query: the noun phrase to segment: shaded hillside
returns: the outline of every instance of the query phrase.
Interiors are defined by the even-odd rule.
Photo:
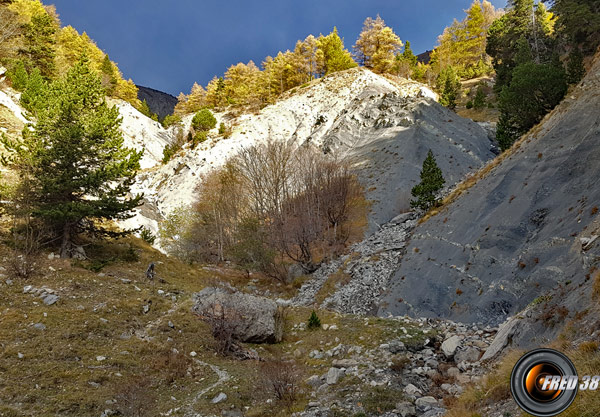
[[[600,171],[600,97],[597,90],[600,85],[600,63],[597,59],[585,79],[538,127],[533,129],[502,163],[438,214],[416,228],[406,254],[392,280],[391,288],[381,304],[379,313],[448,317],[463,321],[497,323],[518,312],[547,290],[561,287],[578,299],[582,294],[569,290],[583,283],[593,267],[598,263],[600,250],[593,240],[598,235],[600,192],[597,182]]]
[[[167,115],[172,114],[177,103],[177,98],[167,93],[147,87],[137,85],[138,91],[138,99],[141,101],[146,100],[151,111],[159,116],[161,120]]]

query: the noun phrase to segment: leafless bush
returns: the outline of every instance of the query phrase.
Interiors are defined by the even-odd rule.
[[[231,309],[227,308],[221,304],[214,302],[209,311],[205,313],[202,319],[209,324],[215,343],[215,351],[219,354],[225,356],[233,354],[239,351],[238,339],[235,335],[236,329],[239,325],[240,317]]]
[[[148,417],[157,415],[154,411],[156,408],[155,404],[156,399],[150,378],[141,376],[129,378],[116,388],[115,397],[118,409],[121,414],[127,417]]]
[[[168,348],[161,351],[153,357],[151,365],[153,369],[161,373],[161,379],[167,384],[172,384],[177,379],[185,377],[188,369],[191,365],[191,358],[183,353],[173,349]]]
[[[299,382],[301,379],[301,375],[294,363],[277,359],[264,362],[261,368],[261,374],[263,387],[265,391],[289,407],[293,404],[296,399],[299,392]]]
[[[11,196],[12,200],[7,206],[7,212],[12,218],[13,225],[11,229],[12,239],[12,252],[9,263],[9,267],[14,275],[18,277],[25,278],[29,277],[35,270],[35,263],[41,248],[50,235],[49,230],[32,217],[31,208],[32,193],[29,188],[29,184],[25,180],[13,192]]]
[[[282,278],[287,275],[283,266],[291,260],[300,264],[306,273],[317,269],[316,256],[337,255],[345,246],[353,226],[354,208],[361,195],[361,188],[347,163],[308,147],[299,147],[280,141],[270,141],[266,143],[244,149],[221,169],[206,175],[199,191],[199,201],[192,212],[178,214],[181,218],[169,229],[169,218],[161,229],[161,238],[168,249],[170,245],[191,261],[214,262],[233,260],[248,269],[258,269],[270,276]]]

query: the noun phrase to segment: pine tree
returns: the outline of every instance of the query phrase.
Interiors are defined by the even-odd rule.
[[[473,107],[476,109],[480,109],[484,107],[486,103],[486,95],[485,93],[482,85],[478,85],[476,92],[476,94],[473,100]]]
[[[438,167],[432,151],[429,150],[426,158],[423,163],[422,170],[420,176],[421,182],[412,188],[411,193],[417,200],[410,200],[411,207],[424,210],[428,210],[438,203],[438,195],[445,183],[441,169]]]
[[[52,78],[56,69],[54,60],[55,56],[55,36],[58,26],[51,16],[45,12],[31,16],[31,22],[25,25],[24,40],[24,48],[21,52],[30,63],[31,68],[38,68],[43,76],[47,78]]]
[[[335,26],[333,30],[328,36],[321,36],[316,40],[317,48],[317,62],[320,75],[326,75],[335,72],[344,70],[355,67],[357,65],[352,58],[351,54],[345,49],[343,41],[339,36]]]
[[[313,310],[309,318],[307,327],[312,330],[315,329],[319,329],[321,326],[321,322],[315,311]]]
[[[406,41],[406,42],[402,56],[403,60],[404,60],[410,65],[411,69],[414,68],[417,64],[417,58],[414,54],[411,48],[410,41]]]
[[[552,64],[537,64],[531,61],[517,66],[513,72],[511,81],[509,86],[504,87],[499,97],[498,104],[501,115],[498,123],[496,137],[501,149],[505,150],[509,148],[519,136],[525,133],[542,119],[545,114],[551,110],[560,102],[567,90],[566,75],[561,63],[556,58]]]
[[[144,99],[141,104],[138,110],[144,115],[149,118],[153,120],[158,121],[158,115],[152,112],[148,104],[146,99]]]
[[[583,56],[579,48],[575,46],[570,53],[567,68],[567,82],[570,84],[576,84],[582,79],[585,74],[585,69],[583,63]]]
[[[22,141],[13,141],[3,136],[2,143],[13,154],[5,163],[11,164],[30,185],[29,190],[34,196],[32,215],[43,221],[61,243],[60,253],[62,257],[72,257],[79,234],[86,232],[102,235],[121,235],[128,232],[111,232],[98,223],[108,220],[131,218],[131,210],[140,205],[142,196],[129,197],[130,188],[134,181],[142,153],[123,147],[123,136],[119,129],[121,121],[118,109],[107,105],[100,79],[91,68],[88,58],[83,55],[79,62],[62,78],[51,83],[42,101],[37,103],[34,110],[38,122],[29,129],[24,129]]]
[[[440,93],[440,104],[453,110],[456,106],[456,101],[460,90],[461,84],[455,70],[452,66],[449,66],[440,73],[437,79],[437,89]]]
[[[215,127],[217,122],[211,111],[207,109],[202,109],[193,117],[192,122],[192,127],[196,130],[207,131]]]
[[[107,54],[105,54],[100,68],[102,75],[102,84],[106,91],[107,95],[112,95],[115,90],[117,85],[118,79],[115,69],[112,62]]]

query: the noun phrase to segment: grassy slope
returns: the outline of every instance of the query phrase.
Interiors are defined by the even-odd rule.
[[[214,355],[210,329],[191,313],[192,294],[219,279],[242,288],[248,281],[246,275],[238,271],[212,267],[194,267],[166,257],[139,240],[131,239],[88,249],[106,257],[125,253],[131,243],[141,257],[137,262],[117,261],[106,266],[98,273],[73,265],[70,260],[50,259],[44,253],[37,262],[38,273],[27,279],[12,278],[7,268],[13,253],[6,245],[0,243],[0,260],[5,269],[0,284],[0,416],[99,415],[105,409],[123,409],[129,403],[131,407],[146,407],[151,410],[148,415],[175,410],[172,415],[181,415],[193,411],[219,414],[223,405],[211,403],[211,399],[222,390],[228,395],[227,407],[248,408],[247,415],[288,415],[289,411],[275,404],[267,405],[266,397],[256,394],[261,364],[251,361],[242,362]],[[361,318],[318,311],[323,323],[337,324],[339,330],[298,331],[291,328],[308,319],[310,308],[287,308],[284,343],[268,346],[254,346],[262,357],[292,357],[296,350],[296,361],[306,375],[326,373],[333,358],[311,359],[307,355],[313,349],[328,349],[340,343],[357,345],[372,349],[399,332],[398,323],[382,319],[371,319],[369,324]],[[25,285],[54,289],[61,298],[56,304],[47,307],[37,295],[22,293]],[[289,294],[295,288],[275,285],[272,281],[252,276],[260,292],[269,291],[276,296]],[[152,261],[156,262],[157,274],[165,283],[147,281],[144,276],[145,267]],[[209,389],[219,378],[208,365],[218,366],[232,377],[229,382]],[[303,408],[307,401],[302,393],[294,408]],[[149,312],[145,315],[142,308],[152,300]],[[34,328],[35,323],[45,324],[45,331]],[[198,354],[194,358],[189,355],[193,350]],[[12,284],[6,284],[5,279],[12,279]]]

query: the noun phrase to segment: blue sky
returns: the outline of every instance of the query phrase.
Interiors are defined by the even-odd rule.
[[[265,57],[294,47],[296,40],[303,39],[310,34],[329,33],[336,25],[348,49],[354,44],[365,18],[379,14],[403,41],[409,40],[415,53],[423,52],[435,45],[437,37],[454,18],[462,19],[472,0],[224,0],[136,0],[114,1],[53,0],[63,24],[74,26],[79,32],[86,31],[120,68],[127,78],[131,78],[138,84],[158,89],[176,95],[181,91],[188,92],[195,80],[204,86],[215,75],[222,75],[227,67],[238,62],[253,60],[259,65]],[[506,0],[491,0],[495,7],[505,7]]]

